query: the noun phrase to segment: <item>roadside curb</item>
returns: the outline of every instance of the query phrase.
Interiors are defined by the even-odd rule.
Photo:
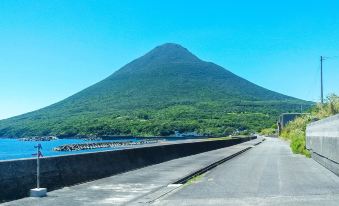
[[[198,176],[205,173],[210,170],[227,161],[232,159],[237,156],[258,145],[262,143],[266,139],[262,139],[262,140],[254,144],[252,145],[254,146],[249,146],[233,154],[215,162],[207,166],[192,173],[172,183],[173,184],[184,184],[196,176]]]
[[[173,184],[184,184],[194,177],[205,173],[210,170],[227,161],[243,153],[252,148],[252,147],[249,146],[242,150],[224,158],[213,163],[207,166],[192,173],[172,183]]]

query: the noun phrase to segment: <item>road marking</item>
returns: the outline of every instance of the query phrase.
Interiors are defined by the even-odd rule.
[[[170,184],[166,187],[179,187],[183,185],[184,184]]]

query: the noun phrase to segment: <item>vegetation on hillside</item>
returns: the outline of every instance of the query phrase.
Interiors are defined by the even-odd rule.
[[[309,107],[312,103],[297,99],[268,90],[252,83],[215,64],[201,60],[179,45],[173,44],[165,44],[154,49],[145,55],[133,61],[102,81],[60,102],[37,111],[0,121],[0,137],[13,137],[51,135],[62,136],[89,135],[112,135],[163,136],[172,135],[175,130],[186,132],[196,131],[201,134],[214,136],[227,135],[237,132],[245,133],[256,132],[275,123],[278,115],[283,112],[296,112],[300,106]]]
[[[89,113],[84,110],[84,114],[78,115],[74,114],[66,118],[64,116],[58,117],[58,114],[49,113],[42,115],[38,118],[30,116],[20,116],[12,120],[7,120],[11,123],[0,123],[0,136],[15,137],[49,135],[64,136],[69,137],[77,135],[124,135],[147,136],[164,136],[173,135],[175,131],[186,132],[195,131],[202,135],[215,136],[227,136],[238,132],[244,134],[260,131],[262,128],[269,127],[276,122],[276,118],[280,113],[284,111],[285,106],[280,106],[281,103],[271,102],[270,104],[275,106],[271,108],[265,108],[266,103],[257,103],[258,107],[254,108],[244,106],[242,109],[237,105],[210,102],[203,105],[197,104],[184,104],[174,105],[158,109],[149,108],[145,109],[139,109],[131,112],[125,111],[121,111],[118,113],[108,113],[104,115],[98,115]],[[244,112],[233,112],[239,109]],[[293,109],[292,103],[290,108]]]
[[[310,113],[297,118],[286,125],[282,131],[280,136],[290,141],[290,145],[293,152],[305,155],[310,156],[309,151],[305,148],[306,142],[306,125],[312,121],[322,119],[339,113],[339,96],[332,94],[326,100],[324,104],[318,104],[311,109]]]
[[[274,125],[273,125],[269,128],[265,128],[260,131],[259,133],[262,135],[268,136],[275,135],[276,135],[277,127],[275,123]]]

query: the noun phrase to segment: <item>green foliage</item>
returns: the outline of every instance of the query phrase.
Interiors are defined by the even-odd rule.
[[[133,61],[102,81],[62,101],[42,109],[5,120],[0,121],[0,136],[13,137],[44,135],[72,136],[77,135],[134,135],[143,136],[166,135],[172,134],[176,130],[184,132],[194,131],[206,135],[226,135],[238,130],[242,133],[255,132],[274,124],[278,115],[283,112],[290,111],[297,111],[302,103],[305,109],[313,103],[300,100],[277,93],[258,86],[212,63],[202,61],[179,45],[166,44]]]
[[[305,136],[304,132],[296,131],[296,133],[292,134],[292,138],[290,144],[291,150],[292,148],[293,153],[297,153],[302,154],[308,157],[310,157],[310,152],[306,149],[306,145]],[[297,133],[298,132],[300,133]]]
[[[265,128],[261,130],[260,133],[261,135],[265,135],[268,136],[276,134],[276,129],[274,128]]]
[[[223,135],[227,136],[231,135],[236,131],[235,128],[231,127],[228,127],[224,130]]]
[[[281,133],[281,137],[286,138],[284,139],[290,140],[290,145],[293,152],[296,153],[305,155],[309,157],[310,155],[309,151],[305,148],[306,144],[305,132],[307,124],[311,121],[311,116],[309,115],[305,115],[300,117],[299,117],[292,121],[283,129]]]
[[[184,186],[186,186],[194,184],[201,181],[204,177],[205,175],[205,173],[202,173],[204,174],[197,175],[193,177],[186,182]]]
[[[208,138],[208,141],[222,140],[227,140],[233,138],[230,136],[226,136],[228,137],[214,137]],[[247,135],[246,137],[248,137]]]
[[[302,154],[308,157],[311,156],[309,152],[306,148],[306,126],[313,120],[326,118],[327,117],[339,113],[339,97],[333,94],[327,98],[324,104],[318,104],[311,109],[311,113],[309,115],[305,115],[297,118],[286,125],[282,131],[280,135],[281,137],[290,141],[291,150],[295,153]]]
[[[328,96],[324,104],[317,104],[314,108],[313,106],[312,112],[313,116],[319,119],[322,119],[339,113],[339,96],[335,95],[336,94],[332,94]]]

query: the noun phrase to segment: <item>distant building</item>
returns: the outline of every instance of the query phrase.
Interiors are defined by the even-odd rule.
[[[296,118],[302,115],[306,114],[308,113],[284,113],[280,115],[277,123],[279,135],[281,131],[290,121],[292,121]]]
[[[202,136],[196,132],[186,132],[180,133],[179,131],[175,131],[175,137],[197,137]]]

